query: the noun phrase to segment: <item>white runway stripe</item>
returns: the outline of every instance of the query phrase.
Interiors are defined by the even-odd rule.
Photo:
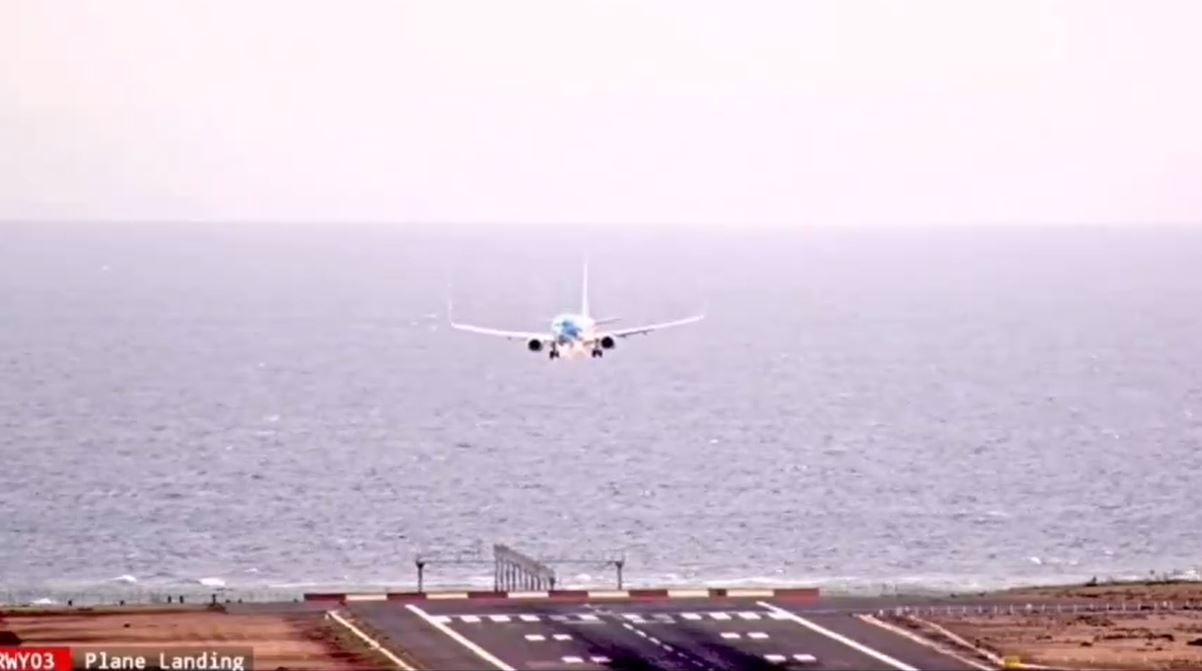
[[[506,615],[494,614],[496,615],[489,615],[489,619],[494,622],[503,623],[507,623],[511,621],[510,616]]]
[[[749,632],[748,637],[752,639],[761,640],[769,638],[768,634],[764,632]]]
[[[716,620],[726,621],[733,619],[729,613],[721,612],[709,612],[710,617]]]
[[[327,616],[348,630],[367,644],[374,650],[388,658],[395,666],[403,671],[415,671],[413,667],[409,665],[387,649],[382,646],[375,640],[371,638],[357,627],[333,611],[328,611]]]
[[[724,639],[737,639],[741,638],[741,634],[737,632],[721,632],[720,636]]]
[[[567,634],[553,634],[554,640],[561,641],[566,641],[571,640],[571,636]]]
[[[546,640],[544,635],[538,634],[526,634],[525,637],[526,640],[535,642],[544,641]]]
[[[460,617],[461,621],[465,623],[478,623],[482,620],[479,616],[473,615],[464,615]]]
[[[738,615],[741,618],[745,620],[757,620],[761,619],[761,614],[754,612],[739,612]]]
[[[590,659],[593,663],[598,664],[609,664],[611,661],[611,659],[605,656],[592,656]]]
[[[524,622],[539,622],[540,620],[539,615],[523,614],[519,615],[519,619]]]
[[[917,669],[894,658],[808,620],[796,614],[763,601],[756,604],[772,612],[787,614],[787,618],[815,632],[832,639],[886,664],[900,671],[917,671]]]
[[[578,656],[563,656],[562,659],[564,663],[572,664],[577,663],[583,663],[583,658]]]
[[[703,619],[701,615],[697,613],[686,612],[681,614],[681,617],[686,620],[694,621]]]
[[[514,668],[505,663],[498,658],[454,630],[446,624],[436,622],[422,609],[412,604],[407,604],[406,609],[418,616],[435,628],[472,652],[482,659],[501,671],[515,671]]]
[[[778,654],[765,654],[764,657],[767,661],[774,663],[781,663],[786,662],[788,658],[784,655]]]
[[[581,614],[579,617],[581,621],[590,622],[598,622],[601,620],[598,616],[591,614]]]
[[[445,624],[451,621],[451,616],[439,615],[437,616],[432,616],[431,619],[432,621]]]
[[[811,654],[794,654],[793,659],[798,662],[805,663],[813,663],[817,661],[816,657]]]

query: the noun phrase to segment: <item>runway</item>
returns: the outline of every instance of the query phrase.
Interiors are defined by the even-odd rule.
[[[345,607],[353,618],[381,636],[381,644],[401,649],[424,669],[502,670],[613,669],[688,671],[730,671],[766,669],[833,669],[871,671],[908,671],[919,670],[975,671],[976,667],[858,618],[857,614],[826,609],[820,601],[749,597],[741,598],[586,599],[574,602],[533,599],[477,599],[409,601],[351,601]]]

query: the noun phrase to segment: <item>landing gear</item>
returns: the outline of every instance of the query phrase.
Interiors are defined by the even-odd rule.
[[[548,355],[550,360],[556,359],[560,357],[560,353],[559,353],[557,348],[553,347],[549,350]]]
[[[591,356],[594,358],[600,358],[604,356],[604,350],[600,348],[594,348],[591,352]]]

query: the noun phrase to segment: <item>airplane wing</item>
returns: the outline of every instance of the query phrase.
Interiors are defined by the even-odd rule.
[[[596,337],[603,337],[607,335],[616,338],[623,338],[635,335],[645,334],[664,329],[695,323],[701,321],[706,316],[703,314],[693,316],[676,320],[635,327],[602,332],[598,333]]]
[[[546,343],[551,341],[553,337],[549,332],[512,331],[456,322],[453,315],[453,305],[448,297],[447,312],[448,322],[451,327],[461,331],[525,341],[536,340]]]
[[[550,341],[553,337],[547,332],[537,332],[515,331],[506,330],[460,323],[450,322],[451,327],[458,330],[480,334],[506,338],[511,339],[528,341],[531,340]]]

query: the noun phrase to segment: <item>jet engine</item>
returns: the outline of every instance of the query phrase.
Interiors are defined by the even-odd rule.
[[[538,339],[530,339],[527,345],[529,350],[533,352],[540,352],[543,348],[543,342]]]
[[[615,347],[616,343],[613,337],[607,335],[600,338],[600,344],[603,349],[612,349]]]

